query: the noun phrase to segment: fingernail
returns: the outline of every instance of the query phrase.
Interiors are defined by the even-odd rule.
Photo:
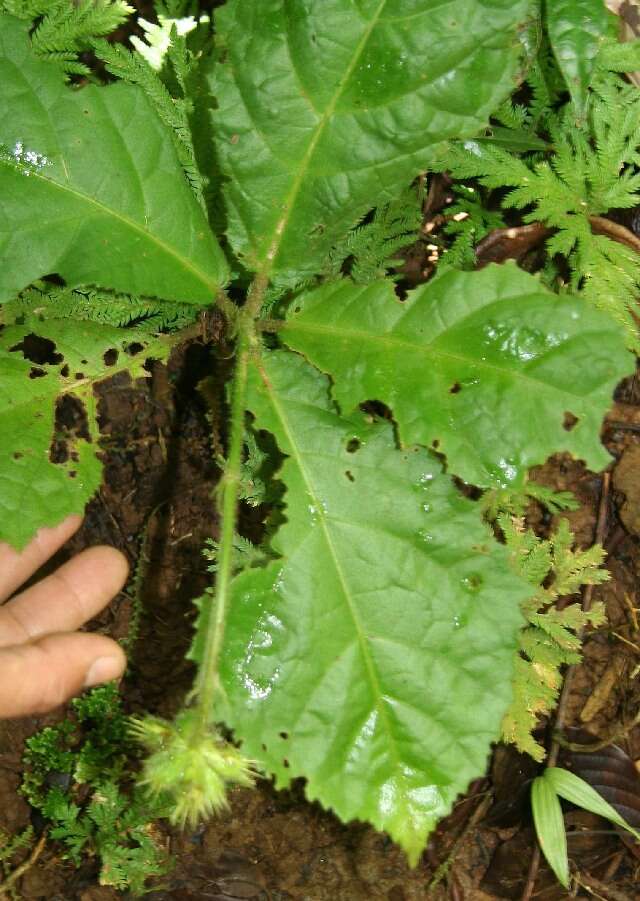
[[[84,687],[87,688],[116,679],[121,675],[122,669],[122,665],[120,659],[115,657],[100,657],[95,660],[89,669],[85,678]]]

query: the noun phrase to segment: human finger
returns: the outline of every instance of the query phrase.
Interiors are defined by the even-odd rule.
[[[111,547],[99,546],[82,552],[63,565],[56,571],[0,607],[0,648],[29,641],[47,633],[73,631],[100,612],[126,582],[129,564],[123,554]]]
[[[16,590],[41,566],[76,532],[83,519],[79,516],[73,515],[68,517],[56,526],[51,528],[43,528],[38,531],[30,543],[21,551],[17,551],[6,543],[0,543],[0,600],[7,598]]]
[[[11,718],[46,712],[60,705],[83,689],[117,678],[125,671],[126,659],[122,649],[112,640],[104,636],[86,633],[46,635],[31,644],[13,646],[0,649],[0,717]]]

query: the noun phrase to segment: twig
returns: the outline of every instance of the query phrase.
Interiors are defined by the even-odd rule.
[[[608,429],[614,430],[636,432],[640,432],[640,424],[628,423],[620,421],[608,420],[605,423],[605,427]]]
[[[554,229],[546,226],[539,221],[525,225],[494,229],[477,244],[475,249],[477,268],[482,268],[490,262],[502,262],[506,259],[519,258],[553,233]],[[640,254],[640,239],[628,228],[605,217],[592,215],[588,217],[593,233],[606,236],[615,241],[621,243]]]
[[[625,604],[628,608],[630,613],[630,617],[632,622],[633,634],[637,635],[640,629],[637,616],[638,608],[634,607],[629,595],[625,592],[624,596],[623,596]]]
[[[583,874],[577,880],[582,887],[594,897],[603,901],[632,901],[631,897],[624,893],[590,875],[586,876]]]
[[[560,745],[564,749],[574,752],[583,753],[594,753],[607,747],[612,744],[616,744],[622,739],[627,738],[631,731],[637,727],[640,723],[640,711],[629,724],[621,726],[617,728],[607,737],[595,743],[585,744],[567,741],[563,736],[556,732],[553,737]]]
[[[619,869],[625,855],[625,850],[621,850],[612,855],[607,869],[602,878],[604,883],[607,884],[613,879]]]
[[[521,901],[530,901],[532,896],[539,868],[541,852],[538,842],[536,841],[527,876],[527,879],[523,893],[521,897]]]
[[[512,258],[518,259],[542,241],[551,235],[553,230],[538,221],[527,225],[494,229],[479,242],[475,249],[477,268],[482,268],[491,262],[504,262],[505,259]]]
[[[603,544],[606,530],[611,477],[610,472],[604,472],[594,540],[594,544]],[[564,682],[556,712],[554,732],[561,732],[564,727],[573,678],[578,664],[572,664],[566,671]],[[540,848],[536,842],[526,882],[520,901],[530,901],[534,889],[540,863]],[[560,743],[554,735],[546,764],[547,768],[556,766],[560,749]],[[593,585],[587,585],[583,594],[582,609],[586,614],[592,607]]]
[[[637,654],[640,654],[640,646],[614,630],[610,633],[620,641],[624,643],[628,646],[632,648]]]
[[[471,831],[487,812],[493,803],[493,798],[492,794],[486,793],[465,826],[463,830],[456,840],[450,852],[447,857],[438,867],[427,887],[427,892],[430,893],[434,890],[454,864],[460,850],[460,847]]]
[[[616,241],[625,245],[639,253],[640,253],[640,239],[630,230],[624,226],[605,217],[591,215],[589,218],[592,230],[595,234],[599,234],[607,236]]]
[[[28,859],[16,868],[0,885],[0,898],[6,897],[8,892],[11,888],[35,863],[45,847],[47,836],[47,832],[45,831],[34,848]]]

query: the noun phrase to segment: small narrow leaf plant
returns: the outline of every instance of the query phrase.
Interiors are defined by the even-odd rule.
[[[628,824],[624,818],[592,787],[584,780],[570,771],[560,767],[548,766],[542,776],[537,777],[532,784],[532,810],[537,837],[547,862],[562,885],[569,889],[570,876],[565,829],[560,799],[566,800],[609,821],[632,835],[636,840],[640,842],[640,833]]]
[[[572,454],[597,472],[609,463],[597,433],[617,382],[632,370],[628,330],[577,280],[561,295],[512,263],[475,272],[451,266],[400,299],[393,262],[419,224],[423,182],[450,151],[452,171],[470,147],[480,161],[509,161],[512,123],[540,155],[539,114],[511,106],[505,150],[472,143],[505,118],[505,101],[543,62],[528,36],[542,25],[534,0],[316,0],[229,0],[209,19],[189,18],[183,3],[157,4],[158,27],[136,51],[102,39],[129,11],[123,2],[0,1],[0,368],[0,537],[22,548],[38,528],[81,510],[101,479],[94,385],[119,371],[142,377],[148,358],[163,359],[205,309],[218,307],[235,347],[223,472],[216,498],[215,584],[202,596],[191,656],[198,666],[194,689],[174,722],[140,718],[134,733],[149,748],[141,783],[177,822],[192,822],[225,806],[228,785],[249,785],[260,772],[282,787],[303,776],[307,793],[345,820],[362,819],[389,833],[415,865],[431,831],[473,779],[484,772],[491,745],[505,732],[539,758],[530,733],[535,713],[553,706],[557,667],[577,653],[580,616],[548,615],[555,597],[544,578],[553,569],[557,593],[598,579],[599,553],[573,557],[567,531],[535,550],[522,524],[501,520],[507,546],[486,526],[483,503],[464,498],[452,477],[474,486],[503,511],[511,499],[537,493],[527,471],[557,451]],[[588,110],[565,139],[566,115],[554,124],[559,165],[541,170],[517,159],[499,175],[531,204],[538,183],[553,187],[595,158],[627,166],[618,192],[598,182],[592,211],[628,201],[637,179],[630,132],[620,141],[598,111],[615,90],[623,118],[634,102],[618,76],[574,59],[563,44],[560,75],[588,80],[571,95]],[[82,404],[87,427],[68,437],[65,458],[50,454],[57,402],[67,394]],[[78,820],[55,797],[47,807],[72,855],[104,824]],[[238,533],[238,505],[268,499],[272,510],[260,549]],[[592,253],[577,215],[570,229],[544,213],[560,234],[553,249],[578,266]],[[633,270],[608,249],[597,257],[604,266]],[[106,786],[102,792],[117,819],[118,797]],[[548,676],[535,668],[546,647]],[[560,46],[556,21],[548,34]]]

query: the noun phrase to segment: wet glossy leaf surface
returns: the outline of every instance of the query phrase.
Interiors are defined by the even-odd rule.
[[[7,300],[41,276],[57,273],[71,286],[92,284],[128,293],[207,304],[227,275],[225,260],[184,177],[169,136],[140,89],[124,84],[75,90],[64,84],[59,69],[33,56],[24,24],[8,16],[0,16],[0,258],[0,302]]]
[[[587,91],[595,65],[595,60],[602,38],[607,34],[610,17],[603,0],[550,0],[546,5],[546,19],[550,41],[560,68],[563,74],[579,115],[583,114],[587,98]]]
[[[551,453],[567,450],[595,470],[605,467],[609,459],[597,435],[616,383],[633,367],[632,357],[624,349],[619,328],[609,317],[588,307],[580,298],[560,298],[547,292],[536,279],[510,264],[473,273],[452,272],[410,293],[406,301],[400,302],[387,282],[358,287],[347,280],[318,289],[297,300],[282,334],[285,342],[334,378],[333,395],[345,413],[367,400],[382,401],[391,408],[402,442],[432,445],[447,457],[449,470],[469,482],[481,486],[519,484],[530,466],[543,463]],[[567,422],[567,412],[577,419]]]
[[[271,543],[279,557],[264,568],[248,570],[235,579],[228,624],[223,674],[230,710],[227,719],[248,752],[283,786],[295,777],[306,776],[308,798],[316,798],[345,820],[361,818],[390,833],[415,861],[429,833],[472,779],[481,775],[511,692],[510,682],[517,630],[522,623],[518,605],[530,589],[508,570],[504,549],[495,543],[473,504],[460,496],[426,449],[396,450],[391,425],[338,417],[328,393],[328,380],[299,358],[276,352],[252,370],[249,404],[258,428],[270,430],[287,458],[280,473],[286,487],[286,521]]]
[[[329,0],[313,4],[302,0],[261,0],[260,4],[231,0],[217,14],[219,38],[227,58],[212,74],[211,86],[220,106],[213,122],[219,139],[222,168],[231,181],[227,186],[229,240],[249,268],[273,271],[282,278],[318,272],[331,246],[370,208],[393,197],[427,166],[430,149],[447,138],[474,135],[514,85],[520,54],[516,31],[532,8],[528,0],[458,0],[435,4],[430,0]]]

